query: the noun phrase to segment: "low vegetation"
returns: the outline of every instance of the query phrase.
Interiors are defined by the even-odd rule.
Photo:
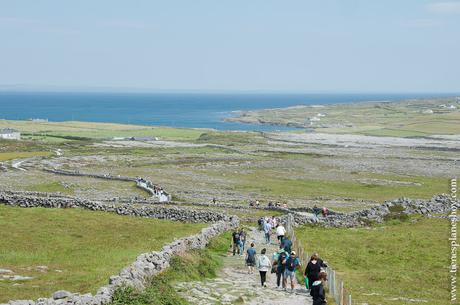
[[[447,240],[449,233],[448,221],[441,219],[412,218],[408,221],[392,220],[382,225],[378,225],[367,228],[344,229],[312,227],[307,226],[298,228],[295,232],[309,252],[317,251],[336,269],[337,273],[344,281],[346,287],[351,293],[356,304],[380,304],[384,305],[407,304],[409,299],[417,300],[427,304],[446,304],[450,301],[448,270],[450,249]],[[393,213],[400,213],[397,207]]]
[[[46,157],[51,155],[53,153],[45,151],[41,151],[23,152],[25,151],[20,152],[16,151],[17,152],[0,152],[0,162],[2,161],[6,161],[16,159],[26,158],[35,157]]]
[[[460,104],[456,96],[451,98],[419,99],[389,102],[373,102],[349,103],[314,106],[302,106],[277,109],[268,109],[244,112],[241,117],[232,118],[229,120],[251,123],[263,122],[272,124],[301,126],[314,129],[319,132],[334,133],[351,133],[380,136],[411,137],[429,136],[435,134],[460,134]]]
[[[191,251],[182,255],[173,257],[170,268],[160,275],[154,278],[147,289],[143,292],[138,292],[131,288],[124,288],[117,291],[111,305],[146,305],[150,304],[161,305],[188,305],[189,303],[181,297],[176,291],[173,286],[174,282],[195,281],[215,277],[218,269],[222,266],[222,256],[228,251],[228,240],[230,240],[230,233],[225,233],[211,241],[207,248],[200,250]]]
[[[0,268],[12,270],[15,275],[33,278],[28,280],[15,280],[5,279],[0,282],[0,303],[13,299],[35,299],[41,297],[48,297],[55,291],[61,289],[82,293],[95,292],[97,288],[107,283],[109,276],[116,274],[124,267],[130,264],[141,253],[160,249],[165,244],[177,238],[197,233],[205,224],[187,224],[169,221],[121,216],[113,214],[75,209],[54,209],[36,208],[26,209],[0,205]]]

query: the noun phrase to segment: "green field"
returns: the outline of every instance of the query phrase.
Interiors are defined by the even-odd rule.
[[[460,134],[460,103],[455,96],[450,98],[419,99],[388,102],[367,102],[336,104],[318,106],[302,106],[277,109],[267,109],[244,112],[241,117],[233,118],[231,120],[253,123],[266,123],[283,125],[294,124],[295,126],[312,128],[319,132],[334,133],[352,133],[381,136],[411,137],[428,136],[435,134]],[[317,121],[308,121],[315,116]],[[457,107],[452,109],[446,107],[446,105]],[[318,118],[318,114],[323,115]]]
[[[114,137],[130,137],[134,136],[143,137],[147,136],[152,137],[158,137],[166,139],[181,140],[196,140],[206,130],[194,129],[189,129],[162,127],[157,127],[121,124],[71,121],[61,122],[40,122],[22,121],[0,120],[0,128],[12,128],[20,130],[23,138],[37,139],[49,142],[61,142],[77,140],[93,140],[110,139]]]
[[[2,161],[6,161],[10,160],[23,158],[38,157],[43,157],[50,156],[52,152],[42,151],[36,151],[32,152],[0,152],[0,162]]]
[[[232,179],[234,183],[234,190],[243,191],[258,192],[287,199],[295,197],[300,198],[309,198],[321,196],[330,197],[342,197],[360,199],[368,199],[380,202],[400,197],[405,197],[422,198],[426,199],[430,198],[435,194],[448,192],[448,179],[440,177],[407,176],[385,175],[368,173],[352,174],[346,179],[309,179],[291,178],[279,175],[273,170],[268,169],[266,170],[257,170],[250,173],[226,174],[226,179]],[[383,179],[389,179],[414,183],[413,185],[383,185],[365,184],[355,180],[358,178],[371,178],[376,177]]]
[[[395,304],[409,304],[403,298],[408,298],[424,300],[422,304],[430,304],[435,305],[448,304],[450,299],[448,271],[450,248],[447,240],[449,236],[449,225],[447,220],[419,218],[417,222],[389,223],[369,228],[341,229],[313,227],[301,227],[296,230],[297,236],[302,242],[309,253],[316,251],[331,265],[344,280],[346,288],[351,292],[355,305],[364,303],[388,305]]]
[[[9,269],[16,275],[33,277],[33,279],[20,281],[4,280],[0,282],[0,303],[13,299],[35,299],[41,297],[48,297],[55,291],[61,289],[83,293],[94,292],[102,285],[107,283],[109,276],[116,274],[124,267],[132,263],[139,254],[159,249],[170,240],[197,233],[205,224],[187,224],[169,221],[121,216],[113,214],[75,209],[51,209],[37,208],[29,209],[10,207],[0,205],[0,268]],[[37,266],[47,266],[42,268]]]

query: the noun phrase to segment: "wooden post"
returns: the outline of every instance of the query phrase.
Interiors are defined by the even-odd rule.
[[[344,285],[342,280],[340,283],[340,305],[344,305]]]
[[[348,305],[352,305],[352,297],[350,293],[348,300]]]

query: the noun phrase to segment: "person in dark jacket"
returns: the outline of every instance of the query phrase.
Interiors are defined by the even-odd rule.
[[[319,262],[318,261],[318,257],[316,253],[311,256],[311,257],[310,261],[309,261],[305,270],[304,275],[308,278],[309,286],[311,287],[313,283],[319,279],[319,275],[321,271],[321,266]]]
[[[327,303],[324,286],[325,281],[327,281],[327,275],[325,272],[321,272],[318,277],[318,280],[314,282],[311,286],[310,295],[312,296],[313,300],[313,305],[323,305],[327,304]]]
[[[318,253],[314,253],[315,256],[316,254],[317,260],[321,268],[326,268],[329,266],[320,258]]]

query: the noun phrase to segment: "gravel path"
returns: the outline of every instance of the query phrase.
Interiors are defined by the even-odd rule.
[[[244,263],[244,256],[233,256],[229,252],[224,259],[224,267],[217,278],[207,280],[198,282],[184,282],[176,284],[176,287],[181,296],[193,304],[201,305],[218,304],[243,304],[256,305],[260,304],[269,305],[312,305],[311,298],[304,286],[297,284],[294,292],[280,290],[276,289],[276,276],[273,274],[268,274],[267,283],[268,287],[261,287],[259,275],[257,271],[253,274],[248,274],[247,270]],[[254,241],[258,254],[262,248],[267,248],[267,253],[270,257],[277,248],[276,244],[265,245],[263,233],[254,229],[248,234],[247,245]]]

